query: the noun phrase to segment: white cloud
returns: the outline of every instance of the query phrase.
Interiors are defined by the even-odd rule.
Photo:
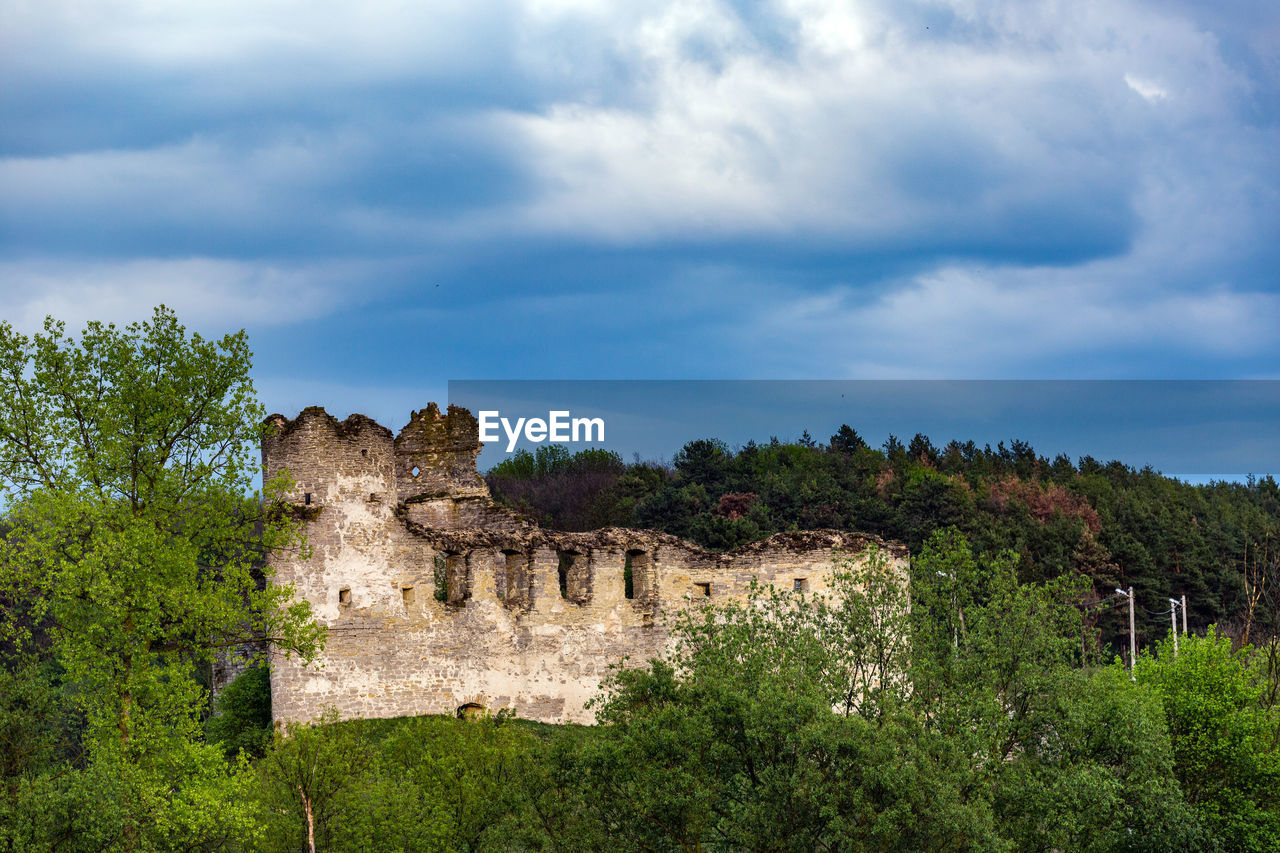
[[[1146,100],[1153,103],[1167,100],[1171,97],[1168,92],[1157,83],[1126,73],[1123,80],[1133,91]]]
[[[1223,68],[1214,39],[1180,19],[1124,2],[1079,10],[1048,4],[985,5],[980,14],[960,4],[936,7],[949,30],[931,35],[920,16],[872,3],[784,2],[770,8],[793,38],[789,51],[771,51],[726,2],[650,3],[640,21],[632,10],[593,24],[614,48],[613,60],[636,70],[633,88],[603,102],[568,98],[536,111],[505,111],[495,116],[495,129],[538,180],[539,193],[512,213],[517,228],[620,242],[730,235],[817,236],[847,245],[872,247],[880,241],[948,229],[1001,228],[1010,214],[1076,194],[1126,196],[1125,181],[1140,175],[1146,151],[1163,147],[1178,125],[1218,118],[1224,103],[1243,97],[1244,82]],[[1169,87],[1125,71],[1136,63],[1188,90],[1181,113],[1165,115],[1159,128],[1148,115],[1134,115],[1117,84],[1121,80],[1147,100],[1169,99]]]
[[[202,258],[181,259],[141,259],[116,262],[84,262],[53,260],[0,261],[0,280],[6,283],[0,294],[0,314],[21,331],[30,332],[40,328],[47,315],[66,322],[70,330],[78,331],[89,320],[125,324],[148,317],[153,307],[162,303],[175,310],[185,323],[197,328],[223,331],[233,326],[290,324],[324,316],[342,305],[357,301],[366,291],[355,285],[369,274],[357,265],[291,266]]]
[[[502,44],[501,33],[511,14],[511,4],[500,0],[440,0],[428,4],[398,0],[187,0],[181,3],[160,3],[149,0],[42,0],[38,3],[9,4],[5,12],[5,45],[11,62],[51,70],[56,63],[89,64],[111,67],[148,68],[171,73],[193,71],[209,72],[242,81],[244,72],[271,70],[270,87],[289,87],[300,81],[323,79],[375,79],[401,75],[408,71],[449,73],[472,66]],[[239,96],[256,97],[266,92],[243,91]]]
[[[55,218],[68,208],[127,207],[168,223],[206,223],[218,230],[277,216],[279,210],[361,228],[382,223],[392,234],[490,238],[518,233],[632,244],[760,236],[811,239],[856,249],[987,239],[1029,212],[1065,221],[1096,206],[1108,218],[1127,203],[1151,153],[1215,122],[1249,87],[1219,59],[1215,38],[1177,15],[1126,1],[1102,5],[944,2],[920,5],[851,0],[779,0],[750,7],[756,21],[723,0],[663,0],[642,4],[608,4],[587,0],[492,0],[483,4],[270,0],[164,4],[119,0],[90,5],[54,0],[20,6],[7,21],[14,76],[25,63],[50,63],[44,72],[133,77],[179,112],[229,116],[237,134],[200,133],[146,147],[0,162],[0,182],[11,208]],[[497,143],[532,184],[528,198],[430,224],[337,194],[317,205],[313,192],[339,184],[352,169],[434,143],[419,128],[442,122],[441,114]],[[472,106],[461,120],[459,110],[360,87],[382,84],[429,88],[428,80],[472,78],[480,89],[504,78],[529,78],[532,107]],[[256,126],[253,104],[278,102],[282,88],[329,112],[283,128]],[[1159,115],[1132,109],[1129,89],[1149,100],[1178,101]]]
[[[1125,264],[1102,262],[1080,270],[948,267],[910,278],[869,299],[853,288],[838,287],[796,300],[774,292],[750,321],[751,339],[740,346],[770,351],[777,375],[830,376],[837,378],[1142,378],[1150,376],[1123,359],[1108,359],[1106,353],[1178,353],[1186,359],[1261,356],[1274,346],[1280,294],[1208,288],[1198,292],[1172,291],[1124,280],[1131,272]],[[1187,366],[1170,362],[1173,379]]]

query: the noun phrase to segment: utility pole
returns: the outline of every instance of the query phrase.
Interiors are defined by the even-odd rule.
[[[1138,680],[1138,630],[1135,626],[1133,618],[1133,587],[1129,587],[1129,660],[1134,662],[1129,664],[1129,677],[1136,681]]]
[[[1129,609],[1130,635],[1131,671],[1131,679],[1136,680],[1136,638],[1135,615],[1135,605],[1133,588],[1131,585],[1128,589]]]
[[[940,577],[944,577],[952,581],[950,585],[952,602],[958,614],[959,624],[958,630],[953,624],[953,648],[958,648],[958,638],[966,635],[963,610],[959,604],[957,598],[955,579],[951,574],[939,570],[935,573]]]
[[[1187,621],[1187,607],[1186,596],[1184,593],[1181,597],[1182,619],[1182,630],[1183,634],[1188,634]]]
[[[1179,640],[1177,626],[1177,610],[1179,603],[1177,599],[1170,598],[1171,610],[1170,609],[1172,632],[1174,646],[1175,658],[1178,656],[1178,648]]]
[[[1116,593],[1127,597],[1129,605],[1130,667],[1131,679],[1136,681],[1136,654],[1135,611],[1133,591],[1133,587],[1130,585],[1127,592],[1120,588],[1116,588]]]

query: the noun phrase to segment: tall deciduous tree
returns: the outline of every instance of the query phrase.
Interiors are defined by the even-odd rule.
[[[121,328],[91,321],[77,340],[52,318],[31,338],[0,323],[0,482],[11,528],[0,544],[0,596],[23,603],[22,620],[0,618],[9,643],[20,648],[35,626],[44,627],[87,721],[85,740],[92,765],[117,781],[115,836],[126,849],[153,846],[155,832],[171,839],[211,831],[230,811],[196,795],[202,785],[216,781],[218,763],[201,752],[197,714],[205,699],[195,673],[217,646],[239,642],[249,632],[310,655],[321,638],[304,605],[289,604],[289,590],[261,583],[260,558],[265,549],[305,547],[299,525],[250,495],[263,414],[249,377],[250,353],[243,331],[215,341],[188,334],[172,312],[161,306],[148,321]],[[209,770],[200,780],[182,778]]]

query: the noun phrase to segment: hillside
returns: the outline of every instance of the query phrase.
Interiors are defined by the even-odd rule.
[[[1041,581],[1076,571],[1088,576],[1099,599],[1132,584],[1138,598],[1139,641],[1162,637],[1169,622],[1169,598],[1187,597],[1190,628],[1197,631],[1215,623],[1232,636],[1256,640],[1276,634],[1280,599],[1280,490],[1274,477],[1193,485],[1118,461],[1040,457],[1027,442],[983,446],[953,441],[940,450],[919,433],[906,445],[891,435],[881,449],[871,448],[851,427],[844,426],[823,445],[806,436],[795,442],[750,443],[734,451],[715,438],[689,441],[668,464],[625,462],[615,453],[593,449],[572,454],[559,445],[518,452],[489,471],[486,478],[495,497],[558,530],[584,530],[607,525],[653,528],[693,540],[710,549],[728,549],[779,531],[824,528],[866,532],[907,543],[915,555],[933,530],[953,525],[965,532],[978,554],[991,555],[1009,548],[1017,554],[1021,581]],[[1114,643],[1124,627],[1118,610],[1104,607],[1087,611],[1103,644]]]

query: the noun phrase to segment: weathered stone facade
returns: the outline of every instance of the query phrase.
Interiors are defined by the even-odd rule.
[[[271,557],[277,583],[291,583],[329,633],[322,658],[309,667],[272,649],[272,700],[276,721],[311,720],[332,706],[345,718],[451,713],[474,705],[546,722],[590,722],[586,706],[610,666],[628,656],[638,662],[661,653],[669,639],[662,615],[679,608],[744,597],[751,580],[814,591],[825,589],[836,551],[856,557],[874,542],[904,566],[906,549],[864,536],[828,531],[782,534],[726,554],[711,553],[678,538],[653,531],[608,528],[585,533],[549,532],[494,502],[475,465],[480,446],[476,421],[467,410],[451,406],[445,415],[433,404],[414,414],[399,436],[360,414],[340,422],[316,406],[290,420],[275,414],[262,453],[268,478],[286,468],[296,484],[287,498],[308,522],[309,557],[279,552]]]

